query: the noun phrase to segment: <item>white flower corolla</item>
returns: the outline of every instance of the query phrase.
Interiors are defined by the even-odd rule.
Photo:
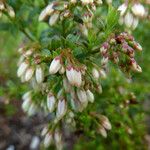
[[[49,25],[51,26],[55,25],[59,18],[60,12],[56,12],[52,14],[49,20]]]
[[[86,91],[87,97],[89,102],[93,103],[94,101],[94,95],[89,89]]]
[[[17,76],[20,77],[24,74],[29,65],[29,63],[27,62],[22,62],[19,66],[18,70],[17,71]]]
[[[127,9],[127,4],[124,3],[118,7],[118,11],[119,11],[121,16],[123,16],[125,13]]]
[[[32,77],[34,73],[34,69],[35,71],[34,67],[31,67],[27,69],[25,75],[25,80],[26,82],[30,80]]]
[[[58,72],[62,66],[61,62],[61,58],[62,57],[59,56],[55,57],[51,63],[49,68],[49,72],[50,74],[54,74]]]
[[[38,84],[42,83],[44,79],[44,73],[42,67],[39,65],[36,66],[35,74],[36,80]]]
[[[132,7],[131,9],[134,15],[139,17],[143,17],[146,13],[145,9],[143,5],[139,3],[135,3]]]
[[[49,111],[49,112],[53,112],[55,108],[56,103],[56,99],[55,99],[54,95],[53,95],[50,93],[48,93],[47,98],[47,107]]]

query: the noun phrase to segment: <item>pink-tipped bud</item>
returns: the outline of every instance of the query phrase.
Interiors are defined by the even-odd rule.
[[[75,69],[71,66],[68,66],[66,72],[66,74],[67,78],[71,85],[73,85],[77,87],[80,87],[82,83],[82,80],[81,71],[77,69]]]
[[[108,42],[104,42],[106,43],[103,43],[102,47],[100,49],[101,54],[104,55],[106,54],[109,48],[109,46]]]
[[[56,100],[54,96],[52,95],[54,94],[49,93],[47,96],[47,107],[49,111],[49,112],[53,112],[55,108],[56,102]]]
[[[54,74],[58,72],[62,66],[61,62],[61,58],[62,57],[58,56],[54,58],[50,65],[49,72],[50,74]]]
[[[137,42],[135,46],[136,50],[141,51],[142,51],[142,46],[138,43]]]
[[[137,63],[134,59],[133,57],[132,59],[130,59],[131,68],[133,71],[142,72],[142,69]]]

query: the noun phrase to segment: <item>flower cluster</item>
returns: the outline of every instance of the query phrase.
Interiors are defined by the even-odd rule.
[[[24,48],[20,48],[19,51],[21,54],[21,56],[18,63],[19,68],[18,66],[17,76],[20,77],[22,82],[26,82],[30,81],[33,77],[35,74],[35,78],[38,84],[42,83],[44,79],[44,69],[42,65],[40,65],[40,59],[38,54],[35,50],[35,48],[30,48],[28,49]]]
[[[60,129],[55,129],[55,131],[50,131],[47,126],[45,127],[44,127],[41,133],[41,136],[45,138],[44,139],[43,143],[45,148],[47,148],[53,143],[55,143],[57,149],[60,150],[62,149],[63,145],[62,140],[62,136],[59,130]]]
[[[105,79],[107,76],[108,63],[111,61],[119,66],[125,73],[130,73],[130,70],[141,72],[142,70],[141,68],[134,59],[135,51],[142,51],[142,47],[136,42],[132,36],[124,32],[120,34],[112,35],[108,40],[98,47],[97,56],[100,61],[96,62],[90,59],[85,61],[80,62],[73,54],[72,50],[68,48],[66,49],[61,48],[56,50],[57,54],[51,56],[47,58],[47,62],[43,64],[43,60],[41,55],[39,53],[39,48],[33,47],[35,46],[30,47],[20,48],[19,51],[21,53],[21,57],[19,63],[17,74],[22,80],[22,82],[31,82],[34,89],[24,94],[22,107],[24,111],[28,113],[28,115],[33,115],[41,109],[44,110],[45,114],[53,113],[53,118],[51,124],[53,130],[49,132],[51,133],[55,131],[54,130],[59,123],[63,120],[67,124],[71,125],[72,124],[74,128],[77,122],[74,118],[74,112],[81,112],[87,107],[89,103],[93,103],[95,99],[95,94],[101,94],[102,92],[101,80]],[[109,120],[104,116],[97,117],[101,122],[98,127],[98,131],[102,136],[106,137],[107,133],[106,131],[112,129]],[[51,139],[52,135],[48,133],[45,137],[46,141],[48,141]]]
[[[63,20],[65,18],[69,18],[67,17],[71,16],[70,10],[68,9],[69,5],[69,3],[65,1],[63,2],[59,2],[59,1],[57,2],[53,2],[45,7],[42,11],[39,17],[39,21],[43,21],[49,19],[49,25],[52,26],[56,24],[56,23],[59,19]]]
[[[97,5],[103,2],[100,0],[80,0],[82,1],[71,0],[70,2],[66,1],[54,1],[49,4],[42,11],[39,17],[39,21],[49,20],[50,26],[55,26],[49,28],[55,28],[56,23],[61,26],[60,22],[68,20],[67,18],[75,19],[75,12],[81,12],[80,16],[82,21],[73,22],[72,26],[75,26],[74,30],[81,28],[76,32],[72,32],[76,35],[81,31],[86,37],[79,38],[78,42],[74,42],[75,47],[71,46],[67,42],[67,37],[60,34],[61,44],[57,44],[57,48],[52,48],[46,47],[49,54],[48,56],[42,55],[44,47],[40,46],[41,44],[27,46],[19,49],[21,56],[19,61],[17,74],[21,79],[22,82],[31,82],[32,89],[23,95],[23,102],[22,107],[25,112],[30,116],[41,110],[47,115],[51,115],[51,122],[43,129],[42,134],[44,137],[44,146],[47,147],[54,141],[56,145],[57,149],[62,149],[62,140],[60,131],[63,123],[75,128],[78,121],[76,118],[76,114],[84,113],[86,108],[93,103],[102,92],[102,80],[106,79],[108,70],[108,63],[111,61],[120,67],[124,72],[128,73],[132,70],[140,72],[143,70],[141,68],[134,59],[135,51],[142,51],[142,47],[136,42],[132,36],[125,32],[113,34],[101,45],[101,41],[91,42],[88,38],[88,29],[93,29],[93,23],[92,21],[94,17],[93,13]],[[91,114],[87,111],[86,115],[91,115],[97,124],[97,130],[103,137],[107,137],[107,130],[111,130],[111,124],[107,117],[99,114]],[[81,45],[80,50],[82,55],[84,55],[83,59],[76,53],[76,48]],[[123,17],[126,13],[126,7],[123,13],[122,11],[121,13]]]
[[[125,24],[126,27],[130,29],[134,29],[133,30],[138,26],[139,20],[141,18],[145,17],[147,14],[146,10],[142,4],[138,2],[131,2],[131,4],[125,3],[123,3],[123,4],[119,6],[118,11],[120,11],[120,18],[119,23],[121,24]]]
[[[136,50],[137,51],[142,51],[142,49],[141,45],[134,40],[133,36],[129,35],[129,34],[125,32],[110,38],[107,42],[103,43],[102,47],[100,49],[102,58],[102,62],[100,63],[105,66],[108,62],[108,60],[110,60],[119,66],[124,72],[129,73],[130,71],[131,70],[139,72],[142,72],[142,70],[140,66],[137,63],[134,58]]]
[[[1,17],[3,12],[5,12],[12,18],[16,17],[15,16],[15,12],[13,8],[14,7],[12,7],[5,2],[4,1],[0,1],[0,17]]]

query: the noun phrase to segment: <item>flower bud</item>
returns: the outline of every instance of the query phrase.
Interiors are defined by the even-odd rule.
[[[87,96],[85,90],[81,90],[77,89],[77,95],[80,102],[86,105],[87,105],[88,101]]]
[[[55,97],[50,93],[47,95],[47,107],[50,113],[54,111],[55,107],[56,101]]]
[[[82,83],[82,79],[80,70],[75,69],[71,66],[68,66],[66,71],[66,75],[68,80],[70,83],[70,84],[75,86],[80,87]]]
[[[101,123],[104,128],[108,130],[112,130],[110,129],[112,128],[110,123],[107,117],[103,115],[100,116]]]
[[[25,80],[28,81],[31,79],[34,73],[34,69],[35,68],[31,67],[27,69],[25,75]]]
[[[142,69],[141,68],[134,59],[133,57],[131,60],[130,58],[131,69],[138,72],[142,72]]]
[[[135,30],[139,23],[139,22],[138,18],[134,18],[133,21],[132,25],[132,29]]]
[[[42,11],[39,16],[39,21],[42,21],[46,19],[48,15],[51,15],[54,11],[53,7],[53,3],[51,4],[50,4],[43,10]]]
[[[58,72],[62,66],[61,62],[61,58],[62,57],[58,56],[54,58],[50,65],[49,72],[50,74],[54,74]]]
[[[20,77],[24,74],[29,65],[29,63],[27,62],[22,62],[19,67],[17,71],[17,76]]]
[[[22,98],[24,101],[28,99],[31,99],[32,93],[32,91],[29,91],[25,93],[22,97]]]
[[[27,113],[28,113],[29,116],[35,115],[37,111],[37,109],[36,105],[32,103],[29,108]]]
[[[47,148],[51,145],[53,138],[52,139],[52,134],[51,133],[47,133],[44,139],[44,147]]]
[[[92,4],[93,2],[93,0],[81,0],[81,1],[83,5]]]
[[[31,103],[31,99],[25,99],[22,104],[22,108],[24,112],[27,112],[29,110]]]
[[[71,89],[71,86],[66,78],[63,78],[63,84],[65,91],[65,92],[69,93]]]
[[[138,43],[135,44],[135,49],[139,51],[142,51],[142,46]]]
[[[65,114],[67,110],[67,105],[65,99],[61,99],[63,100],[59,100],[58,102],[56,115],[57,119],[61,119]]]
[[[92,69],[92,74],[95,79],[98,80],[100,75],[98,70],[95,68]]]
[[[65,72],[65,68],[62,66],[59,71],[60,74],[64,74]]]
[[[4,10],[5,8],[4,4],[1,0],[0,2],[0,11]]]
[[[57,145],[58,144],[62,142],[62,137],[60,132],[56,129],[55,133],[54,134],[54,139]]]
[[[58,12],[56,12],[53,14],[51,16],[49,20],[49,25],[51,26],[55,25],[57,21],[59,18],[60,12],[56,11]]]
[[[78,0],[70,0],[71,3],[75,4],[77,1]]]
[[[133,21],[134,19],[132,14],[128,12],[125,17],[124,20],[125,24],[128,28],[132,28]]]
[[[106,65],[108,62],[108,57],[103,57],[101,61],[101,63],[102,65]]]
[[[98,131],[105,139],[107,137],[107,133],[104,127],[100,125],[99,126]]]
[[[89,100],[89,102],[93,103],[94,101],[94,94],[88,89],[86,92],[88,100]]]
[[[131,9],[135,16],[142,17],[146,14],[146,13],[145,9],[143,5],[139,3],[135,3],[132,7]]]
[[[118,7],[118,11],[120,11],[120,15],[123,16],[125,13],[127,9],[127,5],[124,3]]]
[[[45,136],[48,131],[48,127],[46,125],[46,128],[45,126],[41,132],[41,136]]]
[[[44,73],[42,68],[39,64],[36,68],[35,74],[36,80],[38,84],[42,83],[44,79]]]
[[[13,18],[15,17],[15,13],[13,8],[11,6],[7,5],[7,11],[10,17]]]
[[[97,91],[100,95],[102,92],[102,86],[100,84],[97,89]]]
[[[107,76],[105,71],[102,69],[100,69],[99,72],[100,76],[102,79],[106,79]]]

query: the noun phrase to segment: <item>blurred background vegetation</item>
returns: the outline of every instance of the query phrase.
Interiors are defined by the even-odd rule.
[[[142,20],[139,25],[137,29],[133,33],[135,38],[143,47],[143,52],[136,56],[137,60],[143,70],[142,74],[133,74],[132,79],[132,83],[129,83],[125,77],[120,71],[116,71],[113,67],[108,76],[107,80],[104,81],[103,86],[103,93],[101,97],[96,106],[99,111],[104,113],[110,120],[112,124],[113,128],[108,134],[108,138],[105,139],[100,136],[88,138],[88,134],[92,135],[92,133],[86,132],[88,133],[79,137],[77,133],[73,133],[73,139],[65,139],[72,148],[73,146],[75,150],[89,150],[87,149],[108,150],[112,149],[115,150],[142,150],[150,148],[150,120],[149,116],[150,110],[150,70],[149,66],[150,60],[150,20]],[[28,89],[27,85],[23,84],[19,80],[16,75],[17,66],[17,62],[19,57],[17,50],[23,42],[22,41],[25,37],[23,33],[18,32],[17,27],[10,23],[9,25],[5,22],[8,22],[7,17],[5,15],[0,21],[0,90],[0,122],[1,126],[0,131],[0,149],[5,149],[12,145],[19,149],[29,149],[32,138],[39,135],[39,131],[37,129],[40,124],[44,123],[43,119],[40,118],[41,116],[29,118],[22,112],[21,107],[21,95]],[[36,24],[35,19],[36,21],[37,15],[35,18],[31,15],[29,15],[28,21],[30,21],[34,24]],[[79,118],[82,123],[86,123],[88,126],[88,121],[83,117]],[[22,11],[27,9],[28,5],[24,4]],[[39,12],[38,7],[32,12]],[[26,142],[21,141],[22,135]],[[32,29],[32,31],[38,34],[38,32],[34,31],[36,29]],[[38,2],[43,5],[42,1]],[[106,105],[106,101],[108,101],[108,105]],[[37,29],[40,30],[40,27]],[[13,7],[13,0],[12,5]]]

